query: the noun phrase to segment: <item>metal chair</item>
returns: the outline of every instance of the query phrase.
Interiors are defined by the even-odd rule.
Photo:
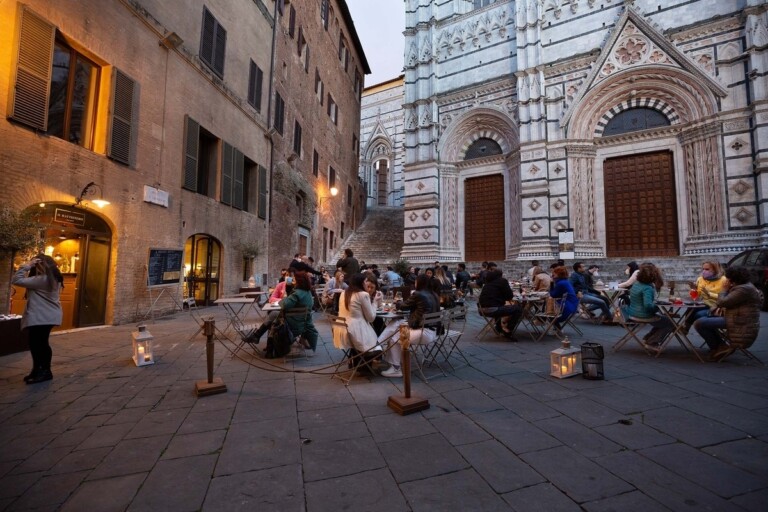
[[[478,339],[480,340],[484,339],[486,335],[492,332],[493,333],[498,336],[503,336],[503,333],[498,330],[496,324],[497,318],[488,315],[496,311],[499,308],[482,308],[478,302],[477,308],[479,316],[485,320],[486,324],[481,330],[478,334]]]
[[[452,371],[470,364],[466,357],[458,346],[458,342],[462,335],[466,326],[466,306],[461,305],[451,309],[443,311],[442,322],[442,333],[438,334],[438,339],[432,344],[423,349],[424,365],[430,367],[434,364],[446,375],[445,371],[438,360],[439,357]],[[451,358],[455,352],[458,358],[463,359],[464,363],[457,366],[451,362]]]
[[[731,351],[724,354],[716,359],[717,362],[721,362],[736,352],[739,351],[747,357],[751,361],[755,361],[764,367],[765,364],[746,347],[742,345],[733,343],[728,336],[727,329],[720,329],[719,331],[722,339],[731,347]]]
[[[572,328],[579,336],[583,336],[583,332],[572,322],[578,311],[578,309],[562,321],[559,330],[557,327],[557,321],[561,314],[562,309],[561,302],[551,297],[547,299],[547,305],[543,311],[536,313],[534,319],[539,321],[543,325],[539,325],[539,331],[534,341],[541,341],[547,335],[551,333],[561,340],[567,337],[563,331],[566,326]]]
[[[612,346],[612,351],[616,352],[628,342],[633,339],[643,348],[646,353],[650,353],[647,344],[636,334],[646,325],[657,319],[643,319],[625,316],[621,308],[617,307],[614,312],[614,320],[626,330],[625,334]]]
[[[301,357],[308,359],[307,351],[308,347],[304,342],[300,332],[297,336],[295,332],[294,342],[289,353],[284,356],[284,362],[287,362],[289,358]],[[307,316],[311,316],[311,311],[306,307],[298,307],[285,310],[281,314],[287,322],[289,318],[304,318],[306,322]]]

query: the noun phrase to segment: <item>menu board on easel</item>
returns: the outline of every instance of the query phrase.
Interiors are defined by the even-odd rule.
[[[149,260],[147,268],[148,276],[148,286],[152,287],[176,284],[180,283],[182,274],[183,254],[183,250],[171,249],[156,249],[150,248],[149,253]]]

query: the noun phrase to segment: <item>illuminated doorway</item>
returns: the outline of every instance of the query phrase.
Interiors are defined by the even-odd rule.
[[[188,297],[193,296],[197,305],[202,306],[213,305],[214,301],[219,298],[219,292],[221,252],[221,243],[209,236],[201,234],[197,234],[188,238],[185,244],[185,277]]]

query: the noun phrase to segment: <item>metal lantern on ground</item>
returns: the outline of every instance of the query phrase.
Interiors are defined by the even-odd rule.
[[[562,345],[560,348],[553,350],[550,354],[551,375],[558,378],[566,378],[581,373],[581,350],[576,348],[572,348],[567,338],[562,341]]]
[[[589,342],[581,344],[582,371],[582,375],[585,379],[596,380],[604,380],[604,365],[603,367],[604,351],[602,345],[598,343]]]
[[[133,344],[133,360],[137,366],[142,366],[154,364],[154,360],[152,352],[152,340],[154,339],[150,332],[147,330],[145,325],[138,325],[138,331],[132,332]]]

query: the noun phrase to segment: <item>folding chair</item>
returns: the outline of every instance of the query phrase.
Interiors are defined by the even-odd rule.
[[[638,337],[638,332],[645,326],[656,320],[654,319],[644,319],[625,316],[621,308],[617,307],[614,312],[614,321],[618,322],[626,331],[624,335],[612,346],[612,351],[616,352],[624,345],[628,342],[633,339],[643,348],[646,353],[650,353],[648,347],[644,341]]]
[[[555,325],[560,316],[562,307],[559,301],[548,297],[546,308],[542,311],[536,313],[534,319],[541,322],[535,341],[541,341],[547,335],[551,333],[561,340],[566,337],[563,329],[568,326],[575,330],[580,337],[584,335],[573,323],[573,319],[578,312],[578,309],[563,321],[560,330]]]
[[[479,316],[485,320],[486,324],[481,330],[478,334],[478,339],[481,340],[490,332],[491,332],[498,336],[503,336],[503,333],[497,329],[496,324],[497,318],[486,315],[494,313],[498,308],[482,308],[478,302],[477,308]]]
[[[341,317],[334,316],[330,319],[333,341],[334,346],[343,352],[342,358],[336,365],[331,378],[337,378],[343,382],[348,386],[352,380],[360,370],[365,368],[373,373],[373,360],[381,357],[393,344],[385,348],[377,345],[364,352],[359,352],[355,349],[349,334],[346,319]],[[348,376],[345,378],[342,374],[347,373],[340,369],[346,363],[348,367]]]
[[[458,346],[458,342],[463,334],[466,324],[466,306],[461,305],[443,312],[442,323],[443,329],[435,343],[429,345],[423,350],[424,366],[428,366],[437,365],[445,376],[445,372],[437,359],[441,357],[444,362],[450,367],[451,371],[469,365],[469,362]],[[459,358],[464,359],[464,363],[457,367],[450,361],[451,357],[455,352]]]
[[[732,350],[724,354],[717,359],[717,362],[721,362],[730,356],[737,351],[739,351],[745,355],[750,361],[755,361],[764,367],[766,365],[746,347],[742,345],[736,344],[731,341],[728,336],[727,329],[720,329],[719,331],[722,339],[730,346]]]
[[[411,343],[409,347],[409,351],[414,357],[414,366],[418,373],[420,378],[426,383],[428,379],[424,373],[424,369],[427,355],[434,349],[433,345],[442,342],[441,337],[444,335],[443,330],[443,322],[444,312],[438,311],[439,312],[429,313],[423,316],[421,328],[423,333],[417,343]],[[435,332],[436,336],[432,343],[421,343],[424,339],[424,334],[426,330],[431,330]],[[441,372],[445,375],[444,371],[440,368]]]
[[[589,305],[580,301],[578,309],[578,316],[581,318],[586,320],[595,325],[602,324],[602,317],[596,316],[592,313],[593,309],[590,309]]]
[[[324,314],[328,314],[328,309],[330,305],[324,301],[327,288],[326,284],[321,285],[316,285],[314,288],[314,292],[318,305],[318,310]]]

